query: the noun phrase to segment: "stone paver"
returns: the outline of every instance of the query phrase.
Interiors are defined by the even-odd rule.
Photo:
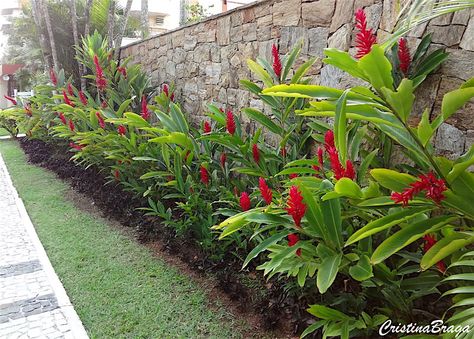
[[[50,263],[33,227],[22,202],[12,184],[5,165],[0,154],[0,338],[88,338],[87,334],[79,319]]]

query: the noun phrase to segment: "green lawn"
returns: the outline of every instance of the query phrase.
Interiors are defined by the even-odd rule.
[[[0,128],[0,136],[5,136],[9,135],[8,130],[7,132],[4,128]]]
[[[51,173],[45,170],[26,163],[24,154],[15,141],[1,140],[0,151],[6,163],[15,185],[25,203],[26,207],[52,263],[91,338],[191,338],[208,337],[219,338],[242,337],[242,330],[246,325],[231,320],[233,316],[219,306],[210,308],[208,298],[201,288],[161,260],[154,258],[148,250],[110,226],[103,220],[78,209],[65,198],[65,194],[70,188]]]

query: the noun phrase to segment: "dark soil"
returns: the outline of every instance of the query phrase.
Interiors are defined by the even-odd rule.
[[[309,302],[295,293],[284,289],[284,282],[276,281],[269,283],[264,280],[261,273],[250,270],[245,272],[241,271],[242,262],[235,255],[229,254],[219,261],[211,260],[192,239],[175,236],[174,231],[163,226],[158,218],[144,215],[138,208],[147,206],[147,202],[131,193],[123,190],[118,184],[110,183],[100,171],[92,166],[86,169],[69,160],[72,154],[66,144],[48,144],[42,141],[22,138],[19,142],[31,163],[51,170],[60,178],[66,181],[77,191],[92,201],[84,205],[95,205],[105,217],[120,225],[127,227],[138,241],[153,250],[155,254],[161,257],[165,254],[164,259],[198,279],[211,277],[212,285],[211,290],[215,291],[212,295],[237,312],[253,326],[256,331],[267,330],[270,337],[292,337],[304,330],[313,318],[305,311]],[[178,263],[183,261],[185,265]]]

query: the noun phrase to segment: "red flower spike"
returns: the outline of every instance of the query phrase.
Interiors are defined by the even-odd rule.
[[[84,93],[81,91],[79,91],[79,98],[82,104],[86,106],[88,105],[88,100]]]
[[[223,168],[225,167],[226,160],[227,158],[226,159],[226,154],[224,153],[223,152],[220,156],[220,163]]]
[[[69,82],[67,85],[67,89],[68,93],[70,96],[74,96],[74,90],[71,84]]]
[[[286,209],[288,214],[291,215],[295,223],[296,227],[301,228],[301,220],[305,214],[307,206],[303,202],[303,198],[297,186],[294,185],[290,187],[289,196],[287,203],[287,207]]]
[[[69,120],[69,128],[71,132],[74,132],[75,128],[75,126],[72,120]]]
[[[226,128],[228,132],[232,135],[234,135],[236,128],[235,119],[233,114],[232,111],[228,110],[226,116]]]
[[[125,67],[118,67],[117,70],[120,74],[121,73],[124,78],[127,78],[127,72]]]
[[[147,101],[145,95],[143,95],[141,101],[141,117],[146,120],[147,120],[150,118],[150,114],[147,105]]]
[[[285,147],[284,147],[282,148],[281,148],[280,152],[282,156],[282,157],[286,157],[287,155],[287,151]]]
[[[126,130],[127,131],[125,126],[121,125],[119,125],[117,129],[118,134],[122,136],[126,134]]]
[[[320,147],[318,147],[317,152],[318,159],[319,165],[319,166],[322,170],[323,166],[323,149]]]
[[[325,140],[325,147],[326,151],[331,148],[335,148],[334,137],[334,133],[332,130],[328,130],[325,134],[324,138]]]
[[[169,88],[167,84],[164,84],[163,87],[163,93],[167,96],[165,97],[169,97]]]
[[[17,101],[12,97],[5,95],[4,94],[4,98],[11,102],[13,105],[17,105]]]
[[[259,180],[259,187],[262,197],[268,206],[272,201],[272,191],[268,186],[265,180],[265,179],[260,177]]]
[[[101,103],[101,108],[105,108],[103,109],[107,108],[108,104],[106,100],[104,99]]]
[[[174,102],[174,97],[175,99],[174,93],[171,93],[170,100],[170,101]]]
[[[96,85],[99,91],[104,91],[107,85],[107,81],[104,76],[103,73],[103,71],[100,65],[97,55],[94,55],[94,59],[93,59],[96,69]]]
[[[82,150],[83,146],[75,144],[76,143],[70,142],[69,146],[74,149],[80,151]]]
[[[49,72],[51,82],[52,82],[54,86],[57,86],[57,78],[55,73],[53,69],[51,68]]]
[[[354,170],[352,162],[350,160],[346,160],[346,167],[344,175],[344,177],[346,177],[352,180],[354,180],[356,175]]]
[[[208,171],[205,167],[201,165],[200,167],[200,171],[201,181],[203,184],[208,185],[209,183],[209,175]]]
[[[289,175],[289,178],[292,179],[297,178],[299,175],[295,173],[293,173]]]
[[[365,12],[361,9],[358,9],[355,14],[356,27],[359,31],[356,36],[356,47],[357,51],[356,58],[360,58],[367,54],[371,51],[372,46],[376,43],[376,37],[371,29],[367,29],[367,24]]]
[[[114,177],[118,182],[120,178],[120,173],[118,169],[117,168],[114,172]]]
[[[63,94],[64,102],[68,105],[72,107],[74,107],[75,106],[73,102],[71,101],[67,95],[65,90],[63,90]]]
[[[107,80],[103,77],[97,77],[96,80],[96,85],[99,91],[102,92],[104,91],[107,85]]]
[[[291,247],[295,245],[299,242],[299,238],[297,234],[296,234],[293,233],[288,235],[288,246]],[[301,256],[301,248],[297,249],[296,254],[297,256]]]
[[[335,147],[332,147],[327,149],[327,151],[329,158],[331,170],[333,171],[335,180],[338,180],[345,176],[345,171],[339,159],[338,152]]]
[[[407,75],[410,66],[411,60],[411,58],[409,50],[407,44],[407,40],[404,38],[400,38],[398,46],[398,51],[399,65],[400,69],[404,75]]]
[[[212,129],[211,130],[211,126],[209,122],[207,121],[206,120],[203,124],[203,132],[206,133],[210,133]]]
[[[242,192],[240,198],[240,206],[242,210],[242,211],[246,211],[250,209],[251,207],[251,202],[249,196],[250,195],[246,192]]]
[[[252,152],[254,161],[258,164],[260,160],[260,155],[259,150],[257,144],[253,144],[252,147]]]
[[[105,122],[100,113],[101,112],[96,112],[96,116],[98,120],[99,126],[103,129],[105,129]]]
[[[401,203],[405,206],[407,206],[409,201],[413,199],[415,195],[420,193],[426,190],[425,197],[432,200],[439,205],[445,197],[443,192],[447,190],[446,184],[443,179],[437,179],[433,172],[429,172],[429,173],[425,175],[421,174],[416,182],[411,183],[409,187],[404,189],[404,191],[400,193],[394,191],[391,195],[391,199],[396,203]]]
[[[278,49],[276,45],[274,43],[272,46],[273,68],[273,69],[278,79],[280,79],[282,70],[282,66],[280,58]]]
[[[58,114],[58,116],[64,125],[67,125],[67,121],[63,113],[62,112]]]

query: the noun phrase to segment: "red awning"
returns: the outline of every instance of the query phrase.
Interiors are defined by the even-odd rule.
[[[1,66],[0,64],[1,74],[2,75],[8,75],[13,74],[19,69],[24,66],[21,64],[2,64]]]

